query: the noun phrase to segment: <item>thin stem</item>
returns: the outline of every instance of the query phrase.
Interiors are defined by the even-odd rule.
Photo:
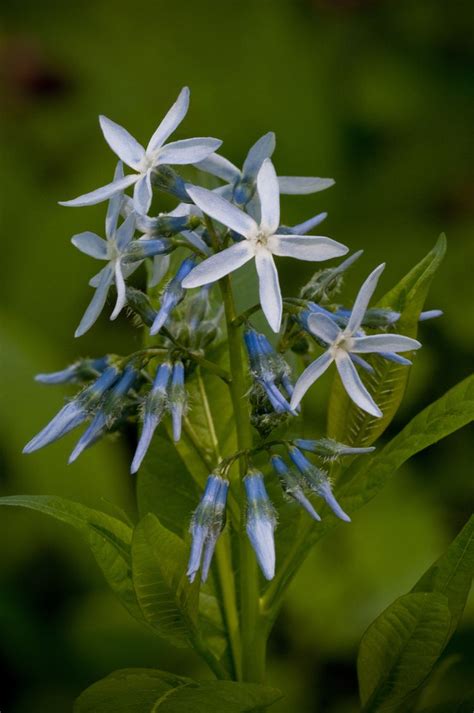
[[[222,665],[209,650],[198,634],[196,634],[191,641],[193,647],[199,655],[207,664],[217,678],[223,680],[229,679],[229,675],[225,668]]]

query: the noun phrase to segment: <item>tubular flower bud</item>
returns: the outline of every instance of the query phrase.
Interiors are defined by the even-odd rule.
[[[282,385],[290,398],[293,391],[292,385],[289,379],[290,368],[285,361],[273,348],[265,336],[252,329],[247,329],[244,334],[244,339],[249,359],[251,372],[254,380],[262,386],[274,410],[279,413],[286,412],[294,413],[289,404],[277,386]]]
[[[35,380],[41,383],[50,384],[75,383],[97,378],[105,369],[109,365],[108,357],[104,356],[96,359],[81,359],[63,370],[55,372],[39,374],[35,376]]]
[[[171,374],[171,363],[165,362],[158,367],[152,387],[144,402],[143,421],[143,426],[141,434],[131,466],[131,473],[137,472],[145,456],[155,431],[166,411],[168,402],[168,385]]]
[[[298,439],[294,442],[297,447],[302,450],[311,452],[327,460],[335,460],[341,456],[350,456],[366,454],[373,452],[376,447],[351,447],[338,442],[332,439],[325,438],[314,440]]]
[[[274,576],[275,570],[275,557],[274,530],[276,526],[276,518],[274,509],[270,501],[265,488],[262,473],[252,469],[244,478],[244,484],[247,498],[246,531],[257,558],[258,563],[265,578],[270,581]]]
[[[166,238],[146,239],[141,238],[134,241],[129,244],[122,258],[122,263],[126,264],[131,263],[140,262],[146,258],[153,257],[157,255],[164,255],[170,253],[174,248],[173,244],[170,239]]]
[[[225,524],[225,509],[229,482],[215,473],[208,477],[203,496],[191,520],[190,529],[192,537],[192,543],[187,572],[188,577],[192,583],[197,573],[201,567],[201,581],[206,582],[217,540]]]
[[[157,334],[166,322],[174,308],[181,302],[185,295],[185,291],[181,284],[183,280],[195,266],[195,258],[186,258],[181,264],[178,271],[165,288],[162,297],[160,308],[156,316],[150,331],[151,336]]]
[[[168,391],[168,397],[169,405],[172,421],[173,438],[176,443],[181,439],[182,420],[186,404],[186,392],[184,384],[184,367],[183,362],[179,361],[174,364],[171,381]]]
[[[322,520],[311,503],[305,495],[304,491],[307,487],[306,483],[299,473],[293,469],[289,469],[285,462],[280,456],[274,455],[271,459],[271,463],[281,482],[286,494],[300,504],[316,522]]]
[[[351,522],[349,516],[345,513],[337,502],[332,492],[330,484],[326,472],[318,468],[308,461],[298,448],[291,446],[288,450],[290,458],[301,474],[304,478],[309,488],[322,498],[323,498],[328,505],[337,517],[347,522]]]

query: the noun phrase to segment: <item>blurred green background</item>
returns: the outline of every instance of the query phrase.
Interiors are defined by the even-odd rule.
[[[74,2],[6,0],[0,34],[2,237],[0,331],[0,486],[2,494],[37,493],[69,495],[106,509],[110,501],[133,513],[133,484],[126,467],[134,435],[98,444],[71,467],[65,465],[74,436],[29,457],[19,455],[23,445],[59,408],[67,392],[33,383],[34,373],[58,369],[78,356],[131,351],[139,341],[125,317],[112,324],[105,317],[79,342],[71,336],[91,295],[87,282],[96,265],[71,247],[70,235],[88,229],[102,232],[104,205],[76,211],[56,204],[109,181],[115,160],[98,131],[97,114],[104,113],[127,127],[140,140],[146,141],[183,84],[192,87],[191,111],[175,137],[210,135],[224,139],[223,153],[239,164],[251,143],[269,129],[277,133],[276,163],[280,174],[335,176],[336,187],[317,195],[283,200],[285,223],[298,222],[322,209],[330,212],[323,232],[365,253],[348,279],[348,295],[377,263],[388,261],[380,291],[387,289],[430,249],[441,230],[448,235],[448,256],[433,286],[427,307],[444,309],[445,318],[422,326],[423,348],[414,370],[406,400],[390,433],[471,371],[474,340],[472,309],[473,224],[474,20],[471,1],[293,0],[169,2],[154,0]],[[352,526],[339,528],[316,548],[296,580],[270,643],[269,679],[288,694],[275,711],[350,713],[357,710],[355,655],[363,630],[395,597],[406,592],[466,521],[472,500],[472,435],[465,429],[417,457],[399,472],[382,496],[358,513]],[[81,689],[118,667],[151,666],[196,676],[204,674],[195,658],[155,641],[133,621],[108,592],[93,560],[74,532],[41,515],[15,510],[0,513],[0,707],[3,713],[66,712]],[[472,671],[473,600],[447,653],[460,654],[431,700],[438,702],[467,689]],[[283,290],[289,295],[310,273],[310,267],[281,260]]]

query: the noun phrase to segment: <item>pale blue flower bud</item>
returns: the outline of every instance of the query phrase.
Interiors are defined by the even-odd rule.
[[[179,361],[174,364],[171,383],[168,392],[169,409],[171,414],[172,422],[173,438],[176,443],[181,439],[182,420],[186,404],[186,393],[184,385],[184,367],[183,362]]]
[[[326,459],[336,459],[341,456],[351,456],[372,453],[376,447],[354,447],[348,446],[328,438],[315,439],[317,440],[299,439],[295,440],[295,445],[300,449],[314,453]]]
[[[155,239],[140,239],[132,241],[128,246],[121,259],[122,263],[127,264],[143,261],[146,258],[153,257],[156,255],[164,255],[170,253],[174,248],[172,241],[167,238]]]
[[[176,275],[168,284],[165,288],[163,293],[160,307],[150,331],[151,336],[157,334],[161,329],[168,319],[172,311],[182,300],[185,294],[185,290],[181,284],[183,280],[195,266],[196,262],[194,258],[186,258],[181,264]]]
[[[35,436],[23,449],[23,453],[30,453],[49,444],[60,438],[85,421],[88,417],[90,410],[95,407],[105,393],[114,383],[119,375],[119,371],[114,365],[107,368],[101,376],[91,385],[85,389],[71,401],[65,405],[46,427]]]
[[[293,469],[289,469],[285,462],[280,456],[274,455],[271,459],[272,466],[279,477],[284,489],[285,493],[300,504],[316,522],[322,520],[311,503],[305,495],[304,492],[306,485],[303,479]]]
[[[208,477],[204,493],[191,521],[190,530],[192,537],[192,542],[187,574],[192,583],[197,573],[201,567],[201,581],[206,582],[212,558],[218,538],[224,526],[225,520],[225,509],[229,482],[218,475],[213,474]]]
[[[281,384],[290,397],[292,392],[292,386],[288,376],[290,370],[284,359],[274,349],[265,336],[252,329],[247,329],[244,333],[244,339],[249,359],[252,376],[263,388],[274,410],[280,413],[287,412],[294,413],[291,409],[289,404],[280,391],[277,385]]]
[[[55,372],[39,374],[35,376],[35,380],[41,383],[50,384],[73,383],[79,382],[93,378],[97,378],[104,370],[108,365],[108,356],[95,359],[82,359],[71,365],[63,370]]]
[[[274,509],[269,499],[265,488],[262,473],[252,470],[243,478],[247,497],[246,531],[257,558],[258,563],[265,578],[270,581],[274,576],[275,570],[275,555],[274,532],[276,525],[276,518]]]
[[[143,426],[141,434],[131,466],[131,472],[132,474],[137,472],[145,456],[155,431],[163,416],[167,409],[168,397],[167,390],[171,372],[171,363],[165,362],[158,367],[152,388],[144,401]]]
[[[337,517],[347,522],[351,522],[349,516],[345,513],[337,502],[332,492],[330,484],[326,472],[318,468],[308,461],[298,448],[289,446],[288,450],[291,460],[301,473],[310,489],[322,497]]]

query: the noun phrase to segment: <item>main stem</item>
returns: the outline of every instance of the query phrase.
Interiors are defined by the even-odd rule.
[[[260,621],[258,573],[256,561],[245,531],[245,511],[243,507],[240,534],[240,610],[242,657],[241,667],[243,681],[263,682],[265,673],[266,638],[261,630]],[[252,448],[252,434],[245,396],[246,386],[240,330],[235,324],[236,312],[230,276],[226,276],[219,281],[225,309],[230,365],[232,380],[230,386],[236,429],[238,450],[246,450]],[[242,502],[245,501],[243,478],[246,473],[246,465],[243,459],[239,459],[242,494]]]

